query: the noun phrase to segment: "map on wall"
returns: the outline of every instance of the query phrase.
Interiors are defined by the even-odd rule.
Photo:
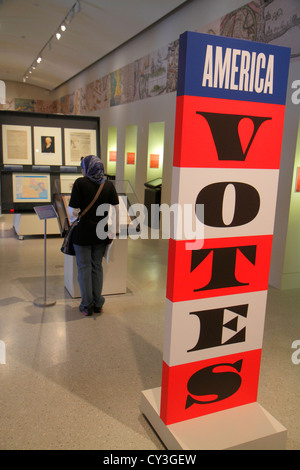
[[[198,30],[200,32],[208,32],[212,34],[261,42],[282,46],[291,47],[291,59],[299,59],[300,55],[299,30],[300,24],[300,8],[298,0],[287,0],[283,3],[282,0],[270,0],[263,2],[252,1],[237,9],[231,12],[207,26]]]
[[[16,98],[6,103],[2,109],[14,109],[26,111],[34,109],[35,112],[58,112],[68,114],[83,114],[121,104],[128,103],[175,91],[177,82],[178,57],[179,51],[178,46],[179,42],[177,38],[175,41],[159,48],[112,72],[95,80],[67,95],[52,101],[22,99]],[[201,16],[199,20],[199,26],[195,31],[217,35],[291,47],[291,61],[300,60],[299,28],[300,24],[300,0],[253,0],[206,25],[201,25]]]
[[[13,182],[13,202],[51,202],[50,179],[50,175],[20,174],[12,174]]]

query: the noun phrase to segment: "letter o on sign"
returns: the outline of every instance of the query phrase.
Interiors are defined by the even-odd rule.
[[[254,219],[258,213],[260,206],[260,197],[258,191],[252,186],[248,184],[240,182],[217,182],[204,187],[199,193],[196,199],[196,204],[204,204],[204,224],[209,226],[218,227],[231,227],[240,226],[248,223]],[[223,214],[233,214],[228,218]]]

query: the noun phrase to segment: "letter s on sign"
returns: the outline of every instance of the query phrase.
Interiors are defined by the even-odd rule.
[[[294,82],[293,80],[292,87],[294,89],[296,89],[296,91],[292,93],[292,98],[291,96],[292,102],[292,103],[296,105],[300,103],[300,80],[295,80]]]
[[[296,350],[292,355],[292,360],[293,364],[298,365],[300,362],[300,340],[295,340],[292,344],[292,349],[296,349]]]

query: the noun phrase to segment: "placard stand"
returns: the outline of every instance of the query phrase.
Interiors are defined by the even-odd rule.
[[[44,296],[38,298],[33,301],[34,305],[41,307],[47,307],[52,306],[56,304],[56,300],[49,298],[47,300],[47,294],[46,271],[46,251],[47,229],[47,219],[56,218],[58,217],[53,205],[49,205],[47,206],[43,206],[33,207],[40,220],[44,220]]]
[[[216,450],[220,451],[227,450],[284,450],[286,446],[287,429],[265,410],[259,403],[255,402],[192,419],[166,425],[160,417],[161,386],[153,389],[143,391],[141,400],[140,409],[160,438],[168,450]]]

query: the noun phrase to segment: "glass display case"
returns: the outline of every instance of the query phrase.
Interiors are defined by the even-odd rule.
[[[127,269],[128,247],[128,238],[127,236],[130,223],[135,216],[131,216],[129,210],[132,205],[138,202],[132,187],[128,181],[122,181],[116,180],[111,182],[115,185],[119,198],[119,228],[117,236],[110,245],[109,258],[106,257],[103,261],[103,271],[104,275],[103,290],[103,295],[119,294],[126,293],[127,287]],[[80,297],[80,291],[77,279],[77,271],[76,258],[68,255],[64,255],[64,278],[65,288],[73,298]],[[70,193],[57,193],[55,196],[55,204],[62,233],[66,231],[70,224],[67,209],[70,197]],[[108,219],[108,224],[112,223],[110,213]]]
[[[118,194],[119,200],[119,227],[117,231],[118,235],[120,232],[124,237],[128,232],[128,228],[133,217],[129,212],[130,206],[137,203],[137,198],[130,183],[124,180],[112,180]],[[58,220],[62,236],[63,236],[71,225],[67,208],[69,204],[71,193],[59,192],[62,187],[58,180],[55,188],[59,191],[54,196],[54,204],[58,214]],[[110,227],[113,223],[112,218],[112,211],[110,211],[108,217],[108,224]]]

